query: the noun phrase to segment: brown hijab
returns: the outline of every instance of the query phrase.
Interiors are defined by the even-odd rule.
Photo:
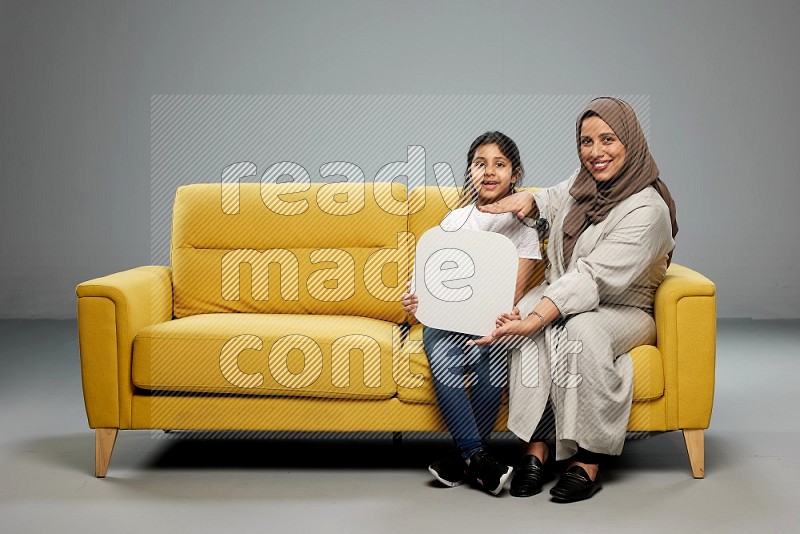
[[[570,262],[575,244],[582,233],[588,226],[601,222],[618,203],[650,186],[654,187],[664,200],[669,208],[673,239],[677,233],[676,207],[667,187],[659,177],[659,171],[655,162],[649,151],[647,142],[633,110],[629,104],[619,99],[608,97],[600,97],[589,102],[578,117],[576,125],[576,139],[580,156],[580,138],[582,122],[587,115],[597,115],[611,127],[626,149],[626,158],[617,176],[605,183],[597,183],[582,161],[580,170],[570,190],[570,194],[576,202],[565,217],[563,228],[563,254],[565,266]],[[673,257],[670,251],[669,260]]]

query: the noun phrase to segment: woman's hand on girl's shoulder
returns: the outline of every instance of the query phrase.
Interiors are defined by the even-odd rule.
[[[535,204],[532,193],[521,191],[505,197],[493,203],[477,207],[479,211],[487,213],[499,214],[508,212],[515,213],[518,218],[522,219],[528,216],[533,212]]]

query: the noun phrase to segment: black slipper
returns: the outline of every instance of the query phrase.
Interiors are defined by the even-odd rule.
[[[541,493],[544,476],[544,466],[540,460],[534,455],[526,455],[522,459],[518,467],[516,467],[510,487],[510,495],[517,497],[529,497]]]
[[[596,492],[602,488],[602,479],[599,470],[593,482],[587,472],[581,467],[577,465],[573,465],[564,472],[557,483],[550,491],[553,501],[567,503],[588,499],[593,496]]]

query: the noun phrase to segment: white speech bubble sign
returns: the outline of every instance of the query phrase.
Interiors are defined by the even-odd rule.
[[[516,248],[508,238],[498,233],[466,229],[446,231],[437,225],[424,233],[417,243],[412,291],[418,296],[419,302],[415,316],[423,324],[437,329],[482,336],[488,335],[496,328],[495,323],[497,316],[512,309],[514,301],[518,263],[518,254]]]

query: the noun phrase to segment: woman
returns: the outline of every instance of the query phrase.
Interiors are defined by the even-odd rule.
[[[521,357],[510,361],[508,429],[527,442],[522,461],[512,480],[511,495],[528,496],[541,492],[543,465],[551,454],[545,440],[554,438],[556,460],[570,459],[568,467],[550,493],[555,501],[570,502],[591,497],[603,485],[598,466],[604,455],[621,455],[628,421],[633,388],[632,363],[628,351],[639,345],[655,343],[655,326],[652,314],[655,290],[664,278],[677,231],[674,202],[659,173],[632,107],[622,100],[605,97],[593,100],[581,111],[576,124],[576,136],[581,166],[575,177],[533,195],[521,192],[479,209],[491,213],[515,212],[518,217],[544,218],[551,226],[547,255],[548,263],[545,283],[527,293],[518,306],[521,314],[502,314],[492,335],[474,343],[482,346],[510,334],[531,336],[538,347],[538,388],[524,385],[533,370],[525,366]]]

